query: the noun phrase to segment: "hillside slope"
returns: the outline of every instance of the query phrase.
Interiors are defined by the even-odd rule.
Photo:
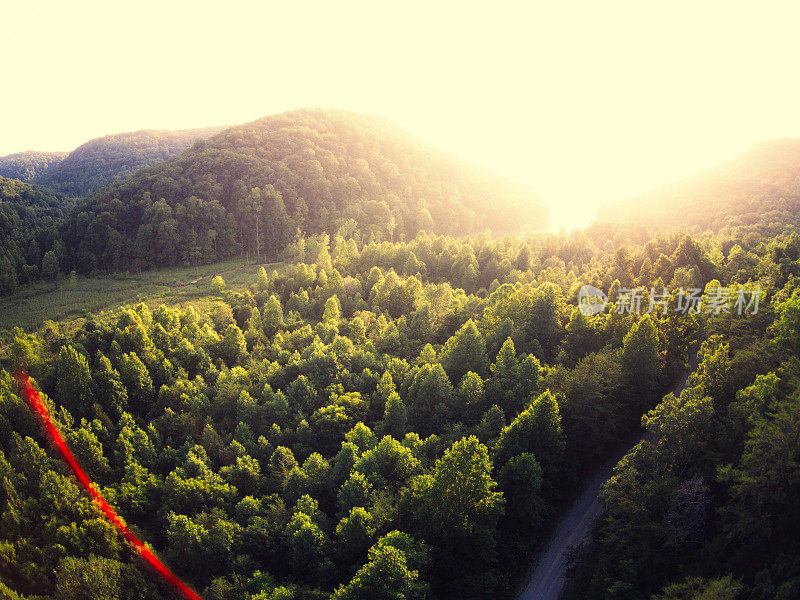
[[[750,224],[797,223],[800,207],[800,139],[779,139],[759,143],[744,154],[718,166],[680,181],[666,185],[636,197],[602,206],[597,213],[601,221],[620,222],[631,221],[649,223],[660,226],[698,226],[702,229],[720,230],[725,227]]]
[[[546,208],[532,191],[464,161],[452,157],[420,141],[385,119],[342,111],[300,110],[268,117],[230,129],[192,147],[182,155],[139,172],[132,177],[97,192],[78,209],[63,234],[80,270],[113,269],[211,261],[239,254],[275,256],[299,230],[310,233],[339,232],[366,240],[407,238],[422,230],[454,234],[474,233],[489,228],[497,232],[517,231],[524,223],[543,228],[547,223]]]
[[[222,127],[170,131],[160,130],[147,130],[109,135],[91,140],[75,149],[59,162],[31,181],[49,187],[58,192],[71,197],[85,196],[113,182],[130,176],[138,169],[160,162],[176,155],[187,148],[198,139],[204,139],[222,131]]]
[[[26,151],[0,157],[0,176],[25,182],[32,182],[38,177],[43,177],[48,171],[56,166],[69,155],[65,152],[50,152]]]
[[[51,190],[12,179],[0,177],[0,294],[12,292],[21,284],[37,281],[42,272],[48,277],[54,277],[61,266],[64,256],[64,247],[58,240],[58,227],[68,212],[72,202],[60,198]]]

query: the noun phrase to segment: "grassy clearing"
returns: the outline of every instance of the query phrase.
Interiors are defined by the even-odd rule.
[[[152,307],[162,304],[177,305],[194,305],[199,308],[211,302],[216,296],[210,289],[210,282],[213,276],[220,275],[225,279],[228,288],[235,291],[243,290],[253,283],[260,265],[241,261],[231,261],[201,266],[197,271],[192,267],[178,267],[143,273],[139,275],[119,275],[95,278],[79,278],[73,283],[66,279],[62,279],[55,283],[42,283],[30,286],[15,294],[0,298],[0,329],[8,329],[18,326],[29,332],[36,329],[46,320],[62,321],[62,329],[67,331],[79,328],[90,315],[108,316],[118,311],[121,307],[132,303],[143,302]],[[280,267],[281,263],[263,265],[269,270]]]

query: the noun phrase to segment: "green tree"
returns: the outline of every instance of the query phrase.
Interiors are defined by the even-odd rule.
[[[470,319],[446,342],[441,354],[441,364],[454,384],[458,383],[469,370],[481,375],[488,371],[488,360],[486,354],[486,343],[474,322]]]
[[[218,351],[219,355],[225,362],[230,367],[238,363],[241,359],[247,355],[246,341],[244,335],[239,327],[234,324],[230,324],[226,328],[223,336],[219,343]]]
[[[409,415],[414,429],[421,435],[429,435],[440,429],[453,415],[453,402],[454,394],[452,385],[441,364],[424,364],[415,374],[407,395],[409,403]]]
[[[137,570],[127,565],[111,559],[91,555],[86,558],[66,557],[60,562],[56,574],[56,584],[55,593],[57,597],[78,600],[155,600],[160,597],[160,591]]]
[[[409,478],[417,472],[420,466],[420,462],[414,455],[410,449],[402,445],[396,440],[389,436],[384,436],[376,447],[363,453],[354,466],[355,471],[364,475],[374,488],[380,488],[390,486],[395,489],[399,489]]]
[[[501,469],[498,478],[499,488],[506,500],[506,509],[501,525],[504,534],[503,538],[516,541],[518,545],[524,548],[530,543],[530,539],[538,530],[541,526],[547,513],[548,506],[541,497],[542,475],[541,467],[532,453],[522,453],[511,458]]]
[[[42,260],[42,276],[49,280],[53,280],[57,277],[59,270],[59,264],[55,254],[52,250],[47,252],[46,252]]]
[[[541,367],[539,361],[532,355],[528,355],[521,360],[516,356],[514,342],[509,338],[504,342],[497,355],[496,360],[491,366],[492,377],[487,383],[486,389],[487,403],[495,404],[503,408],[508,418],[513,418],[522,410],[530,397],[538,387]]]
[[[772,327],[775,336],[782,348],[794,353],[800,353],[800,290],[795,290],[789,298],[776,307],[777,317]]]
[[[259,461],[247,455],[237,457],[234,464],[223,467],[220,471],[220,475],[227,481],[236,487],[238,491],[244,494],[249,494],[256,493],[260,487],[261,477],[261,470]]]
[[[88,414],[88,410],[92,405],[93,400],[92,391],[93,382],[88,362],[85,356],[79,352],[72,346],[63,346],[59,352],[56,364],[57,399],[66,406],[80,414]]]
[[[354,507],[362,507],[366,508],[370,503],[372,498],[373,486],[363,474],[358,472],[352,472],[340,488],[337,495],[338,514],[343,515],[347,515]]]
[[[150,407],[154,398],[154,389],[153,382],[147,368],[135,353],[124,354],[120,359],[119,364],[119,371],[120,377],[127,391],[128,397],[132,407],[139,413],[145,413]]]
[[[377,440],[375,435],[372,430],[361,422],[358,422],[350,431],[345,434],[345,439],[356,446],[360,452],[370,450],[377,445]]]
[[[314,522],[310,516],[302,512],[296,512],[286,527],[286,533],[289,539],[290,563],[294,573],[315,583],[322,583],[332,570],[332,565],[327,557],[330,541],[318,524]]]
[[[290,449],[283,446],[278,446],[273,453],[269,460],[270,470],[270,474],[274,486],[278,489],[282,489],[292,469],[298,466],[294,455]]]
[[[97,366],[93,374],[93,379],[95,386],[95,395],[104,410],[111,414],[108,416],[120,417],[122,413],[128,409],[128,397],[127,390],[122,381],[120,374],[113,367],[110,360],[100,352],[96,362]]]
[[[742,545],[742,555],[739,559],[746,562],[748,557],[757,554],[770,555],[782,548],[793,547],[795,533],[800,525],[800,519],[795,509],[796,499],[800,493],[800,446],[796,443],[800,434],[800,405],[796,391],[792,398],[780,404],[773,415],[756,417],[754,425],[747,437],[739,466],[723,470],[723,479],[731,482],[730,499],[724,511],[730,523],[731,537]]]
[[[407,409],[400,396],[396,392],[392,392],[386,402],[384,415],[382,423],[382,430],[387,434],[399,439],[407,432],[407,421],[408,423]]]
[[[264,306],[262,317],[262,323],[265,333],[269,336],[274,335],[284,324],[283,308],[279,299],[275,296],[271,295]]]
[[[653,596],[651,600],[738,600],[742,598],[743,586],[730,575],[710,580],[693,577],[689,577],[684,581],[666,586],[660,593]]]
[[[567,334],[564,344],[564,348],[573,361],[582,358],[591,353],[600,350],[602,345],[602,341],[592,321],[588,318],[576,307],[573,312],[569,322],[566,328]]]
[[[459,410],[462,411],[462,417],[465,421],[474,422],[480,415],[486,407],[486,398],[484,384],[480,375],[470,371],[465,374],[458,386],[455,393],[460,403]]]
[[[640,396],[636,399],[640,407],[647,406],[658,387],[663,361],[660,353],[658,332],[650,315],[645,315],[642,319],[633,325],[628,333],[624,338],[621,360],[623,376],[632,394]]]
[[[264,291],[268,289],[269,285],[269,278],[263,265],[259,270],[257,274],[257,286],[260,291]]]
[[[351,568],[356,567],[366,552],[374,538],[375,528],[372,515],[362,507],[355,507],[336,525],[335,532],[338,552],[343,563]]]
[[[561,417],[557,399],[548,389],[535,398],[527,409],[522,412],[511,424],[504,428],[496,445],[493,449],[495,460],[500,465],[505,465],[512,457],[524,453],[532,453],[541,466],[545,482],[545,497],[553,493],[553,487],[557,478],[563,455],[565,445],[561,424]]]
[[[330,321],[337,322],[341,316],[341,306],[338,297],[332,295],[325,303],[323,317],[323,321]]]
[[[403,551],[392,546],[385,546],[372,548],[369,553],[369,560],[356,574],[350,582],[337,588],[332,596],[332,600],[424,600],[427,596],[428,586],[420,578],[418,571],[410,569],[408,565],[408,559]]]
[[[500,436],[507,423],[503,410],[495,404],[483,414],[480,422],[476,428],[476,434],[482,442],[493,448],[497,440]]]
[[[226,285],[224,280],[221,276],[217,275],[212,279],[210,286],[211,291],[217,294],[221,294],[224,290]]]
[[[442,558],[451,560],[456,556],[468,555],[483,560],[491,559],[496,541],[496,528],[498,520],[503,513],[504,500],[501,493],[495,491],[496,483],[491,476],[492,467],[487,448],[472,436],[455,442],[436,463],[431,474],[418,476],[403,494],[401,502],[403,515],[414,527],[419,536],[443,553]]]

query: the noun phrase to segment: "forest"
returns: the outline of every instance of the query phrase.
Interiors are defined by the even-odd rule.
[[[172,266],[208,264],[236,257],[273,261],[299,234],[336,233],[363,242],[408,240],[423,230],[435,233],[477,233],[488,228],[500,233],[530,228],[543,229],[547,224],[547,208],[531,190],[430,147],[384,119],[342,111],[301,110],[265,118],[198,141],[181,155],[141,170],[78,201],[64,201],[58,222],[43,224],[48,236],[31,231],[15,233],[25,240],[3,241],[0,295],[15,291],[18,285],[54,277],[49,265],[46,273],[42,256],[52,250],[58,260],[56,272],[90,275]],[[59,198],[86,192],[185,147],[195,138],[214,129],[164,133],[147,131],[101,138],[78,148],[35,184],[46,189],[34,189],[5,198],[8,211],[22,212],[29,196],[55,192]],[[98,181],[90,185],[73,178],[74,173]],[[15,190],[28,190],[9,183]]]
[[[109,135],[88,141],[72,151],[61,160],[34,178],[31,182],[48,187],[67,197],[84,197],[116,181],[125,179],[141,168],[164,161],[182,152],[198,140],[205,139],[220,132],[224,127],[203,128],[171,131],[161,130],[145,130]]]
[[[11,312],[36,281],[57,290],[100,274],[132,279],[143,271],[182,265],[202,291],[175,303],[142,301],[74,319],[0,331],[0,593],[11,600],[98,599],[142,600],[173,597],[80,489],[20,393],[14,373],[28,372],[81,464],[130,528],[206,600],[424,600],[515,598],[527,569],[582,486],[601,464],[627,451],[599,495],[605,512],[592,526],[591,542],[570,553],[563,597],[567,600],[768,600],[800,597],[797,508],[800,450],[800,233],[796,219],[798,146],[792,139],[766,142],[728,164],[601,211],[601,220],[572,232],[546,233],[547,207],[532,191],[430,147],[382,118],[341,111],[299,110],[200,136],[142,132],[92,141],[61,160],[29,152],[0,183],[0,294]],[[221,276],[201,278],[196,269],[217,269],[222,259],[249,267],[245,283],[231,285]],[[608,300],[589,314],[581,303],[586,285]]]
[[[664,185],[641,195],[601,206],[598,213],[600,221],[644,223],[660,226],[690,228],[698,233],[708,230],[717,231],[734,226],[750,225],[758,223],[797,224],[800,210],[800,140],[792,138],[762,141],[741,155],[729,161],[680,181]]]
[[[68,153],[64,152],[48,152],[27,151],[0,157],[0,177],[19,180],[27,183],[31,183],[42,176],[54,166],[57,165],[67,157]]]
[[[0,294],[8,294],[17,290],[19,286],[45,279],[54,280],[61,271],[61,265],[65,260],[66,249],[61,241],[58,228],[67,216],[73,202],[65,200],[49,189],[24,183],[18,180],[0,177]]]
[[[0,388],[0,502],[0,587],[7,598],[162,598],[169,594],[99,515],[52,452],[11,374],[21,368],[34,377],[69,443],[91,476],[128,522],[174,570],[208,599],[512,598],[522,571],[586,473],[613,453],[639,440],[601,492],[606,513],[594,526],[593,542],[571,557],[565,597],[609,599],[794,598],[800,593],[800,549],[795,535],[800,409],[797,392],[800,340],[800,235],[791,224],[765,223],[694,235],[681,231],[598,224],[566,234],[453,237],[422,231],[404,240],[366,239],[323,232],[288,239],[275,269],[263,269],[245,290],[230,290],[221,276],[209,283],[207,302],[197,307],[130,305],[111,319],[89,318],[74,332],[48,321],[37,331],[4,331]],[[622,309],[619,292],[636,288],[666,290],[664,303],[640,314]],[[722,290],[762,292],[759,309],[743,314],[711,302]],[[611,301],[595,316],[584,316],[576,303],[581,285],[596,285]],[[704,291],[698,311],[677,311],[677,291],[693,287]],[[681,396],[668,393],[694,361],[698,364]]]
[[[71,152],[51,152],[27,151],[0,157],[0,176],[50,188],[58,194],[70,198],[83,197],[113,182],[127,178],[139,169],[165,160],[182,152],[198,140],[205,139],[222,131],[223,127],[202,128],[172,131],[158,130],[144,130],[127,133],[109,135],[86,142]]]
[[[228,130],[194,146],[176,158],[141,171],[129,179],[101,190],[76,207],[62,228],[62,236],[74,263],[65,268],[82,272],[128,270],[167,265],[205,263],[237,256],[274,259],[299,232],[338,234],[370,241],[402,241],[422,230],[453,234],[476,233],[490,227],[494,232],[518,231],[525,223],[539,230],[547,226],[547,212],[543,203],[529,190],[426,145],[384,119],[342,111],[301,110],[268,117]]]

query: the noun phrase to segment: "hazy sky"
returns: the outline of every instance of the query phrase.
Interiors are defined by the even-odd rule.
[[[0,155],[28,149],[69,150],[95,136],[145,128],[180,128],[240,123],[273,113],[300,107],[341,108],[383,114],[430,143],[534,186],[551,205],[556,224],[579,225],[592,218],[597,203],[628,196],[739,154],[757,140],[800,135],[800,38],[797,34],[800,12],[792,3],[676,2],[442,2],[288,2],[49,2],[1,0],[3,85],[0,89]]]

